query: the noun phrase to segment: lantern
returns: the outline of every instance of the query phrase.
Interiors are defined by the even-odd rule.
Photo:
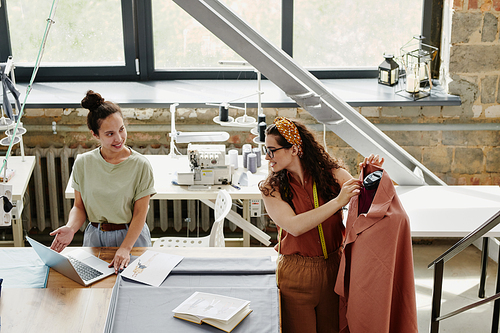
[[[421,35],[416,35],[408,42],[400,48],[401,53],[402,73],[400,83],[396,92],[401,95],[415,100],[429,96],[432,88],[431,67],[431,63],[436,57],[438,52],[438,48],[426,44],[423,42],[425,37]]]
[[[391,54],[384,54],[385,60],[379,65],[378,70],[379,70],[378,77],[378,82],[385,85],[392,86],[398,82],[399,74],[399,65],[393,60],[394,56]]]

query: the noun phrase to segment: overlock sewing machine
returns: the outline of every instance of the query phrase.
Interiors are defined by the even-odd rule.
[[[200,145],[188,144],[187,154],[190,167],[190,171],[177,171],[177,181],[179,185],[222,185],[231,184],[232,175],[234,171],[232,166],[226,164],[226,149],[225,145]]]

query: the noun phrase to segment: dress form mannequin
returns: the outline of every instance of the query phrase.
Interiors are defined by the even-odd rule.
[[[380,181],[382,177],[383,171],[377,170],[364,178],[363,182],[363,186],[360,191],[359,198],[358,212],[358,216],[361,214],[367,213],[370,207],[377,190]]]

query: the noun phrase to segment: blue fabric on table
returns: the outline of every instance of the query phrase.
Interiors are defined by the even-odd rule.
[[[269,257],[239,258],[197,258],[189,257],[183,259],[180,264],[175,267],[170,274],[189,274],[193,273],[202,274],[264,274],[275,274],[276,262]]]
[[[3,280],[2,288],[45,288],[48,277],[49,267],[44,264],[32,248],[0,248],[0,276]]]
[[[244,332],[279,332],[279,313],[278,292],[276,284],[275,271],[276,263],[268,257],[266,258],[184,258],[172,271],[159,287],[150,286],[119,276],[114,287],[107,318],[105,332],[167,331],[172,332],[221,332],[220,330],[206,324],[199,325],[182,320],[174,318],[172,310],[197,291],[224,295],[249,300],[252,312],[234,329],[233,333]]]

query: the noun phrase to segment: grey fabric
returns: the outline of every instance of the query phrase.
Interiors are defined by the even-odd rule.
[[[213,293],[250,300],[250,308],[254,311],[236,327],[232,332],[279,332],[279,312],[278,293],[274,271],[274,263],[268,258],[184,258],[158,288],[142,284],[119,276],[116,282],[109,308],[105,332],[136,332],[140,331],[149,332],[221,332],[220,330],[206,324],[199,325],[182,320],[173,317],[172,310],[196,291]]]
[[[256,257],[254,258],[221,258],[217,259],[213,258],[185,258],[172,270],[171,274],[186,274],[190,273],[207,274],[275,274],[276,262],[272,261],[270,257]]]

